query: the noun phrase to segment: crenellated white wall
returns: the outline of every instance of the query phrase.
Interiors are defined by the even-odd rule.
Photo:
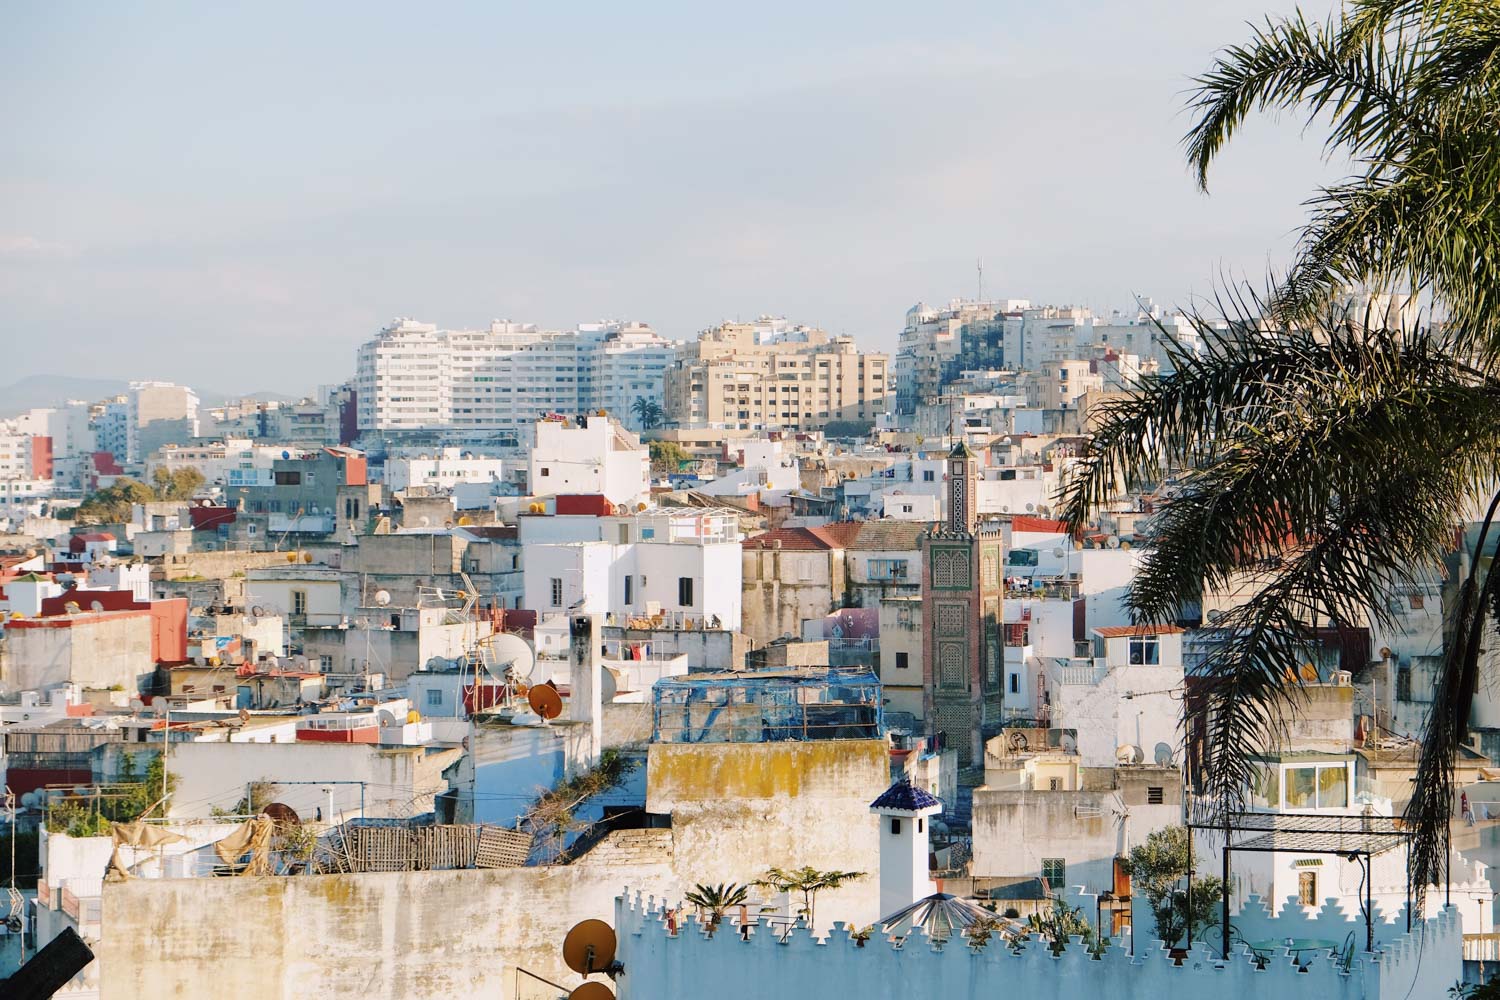
[[[1347,973],[1329,957],[1316,958],[1303,973],[1284,948],[1259,970],[1243,946],[1225,963],[1202,943],[1178,967],[1159,943],[1138,942],[1135,957],[1118,942],[1095,960],[1077,940],[1059,956],[1035,940],[1013,952],[997,937],[979,951],[958,940],[936,947],[920,933],[898,947],[874,938],[861,947],[842,925],[822,941],[800,927],[783,939],[766,927],[740,928],[728,921],[711,938],[690,915],[670,931],[664,910],[654,900],[628,895],[616,899],[617,956],[625,969],[614,985],[619,1000],[671,1000],[712,996],[718,1000],[757,1000],[766,996],[793,1000],[839,996],[875,1000],[962,1000],[1014,995],[1040,1000],[1103,996],[1115,1000],[1200,1000],[1205,997],[1264,998],[1271,1000],[1401,1000],[1444,997],[1462,973],[1461,931],[1452,909],[1406,935],[1403,921],[1379,926],[1376,954],[1357,954]],[[1363,940],[1364,924],[1335,910],[1272,917],[1254,896],[1232,921],[1251,940],[1317,937],[1342,942],[1353,931]],[[1089,911],[1094,897],[1074,897]]]

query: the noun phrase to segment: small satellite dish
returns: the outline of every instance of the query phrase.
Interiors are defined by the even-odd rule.
[[[1118,536],[1111,534],[1106,540],[1106,545],[1111,549],[1118,549],[1120,546],[1120,540]]]
[[[608,985],[599,981],[590,981],[579,986],[569,994],[568,1000],[613,1000],[615,995]]]
[[[69,614],[77,614],[81,613],[81,606],[75,601],[70,601],[65,603],[65,612]]]
[[[1135,745],[1123,745],[1117,749],[1117,763],[1131,765],[1137,765],[1144,762],[1144,753],[1140,747]]]
[[[421,515],[418,520],[418,526],[422,527],[426,527],[430,525],[430,517],[426,515]]]
[[[105,608],[102,602],[98,600],[91,601],[90,607],[91,611],[98,613],[103,612]]]
[[[241,708],[238,713],[238,718],[242,724],[246,723],[250,720],[251,714],[247,708]]]
[[[1393,651],[1388,647],[1381,647],[1380,654],[1381,659],[1387,659],[1391,657]]]
[[[1025,506],[1025,510],[1030,513],[1035,511],[1035,503],[1027,503]]]
[[[1211,609],[1207,614],[1207,619],[1212,624],[1217,624],[1223,617],[1223,612],[1218,609]]]
[[[266,613],[264,607],[257,605],[251,608],[251,614],[257,618],[264,617]]]
[[[1154,749],[1154,758],[1156,765],[1164,767],[1173,765],[1173,754],[1172,747],[1168,744],[1164,742],[1158,742]]]
[[[386,607],[390,605],[392,599],[390,594],[387,590],[381,589],[376,592],[374,596],[374,601],[377,606],[382,607]]]
[[[398,718],[394,713],[386,709],[380,709],[377,713],[377,717],[379,724],[382,728],[393,727],[398,724]]]
[[[584,976],[607,970],[614,961],[617,943],[615,931],[607,922],[596,919],[587,919],[575,925],[567,932],[562,947],[564,963],[573,971]]]
[[[1304,663],[1300,669],[1299,674],[1300,679],[1305,683],[1317,683],[1319,680],[1319,674],[1317,668],[1311,663]]]
[[[1063,547],[1059,546],[1054,548],[1052,553],[1055,558],[1063,558],[1067,552]]]
[[[613,701],[617,693],[624,685],[624,672],[606,666],[602,668],[601,687],[601,699],[603,703],[609,703]]]
[[[544,720],[550,720],[558,717],[562,710],[562,700],[556,689],[549,684],[539,684],[531,688],[528,693],[528,703],[532,710]]]
[[[290,459],[291,457],[289,450],[283,450],[280,456],[284,459]]]

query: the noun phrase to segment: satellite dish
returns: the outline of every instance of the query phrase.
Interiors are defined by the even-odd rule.
[[[1164,767],[1173,765],[1173,751],[1171,746],[1164,742],[1158,742],[1154,749],[1154,758],[1156,765]]]
[[[1319,679],[1319,674],[1317,668],[1311,663],[1304,663],[1300,669],[1299,674],[1300,679],[1305,683],[1317,683]]]
[[[573,971],[584,976],[607,970],[614,961],[617,943],[614,929],[606,922],[596,919],[587,919],[577,924],[567,932],[562,947],[564,963]]]
[[[1059,546],[1054,548],[1052,553],[1055,558],[1063,558],[1067,552],[1063,547]]]
[[[238,718],[242,724],[246,723],[251,719],[251,714],[247,708],[241,708],[238,713]]]
[[[620,689],[624,680],[623,672],[605,665],[602,669],[601,688],[601,700],[605,703],[611,703]]]
[[[1141,764],[1144,760],[1144,753],[1139,746],[1126,744],[1119,747],[1116,752],[1117,763],[1124,765]]]
[[[291,457],[289,450],[283,450],[280,456],[284,459],[290,459]]]
[[[292,807],[280,802],[272,802],[262,809],[261,814],[273,820],[278,830],[301,825],[300,817]]]
[[[1223,617],[1223,612],[1218,609],[1212,609],[1207,613],[1207,618],[1210,623],[1217,624]]]
[[[549,684],[539,684],[531,688],[528,693],[528,703],[532,710],[544,720],[550,720],[556,718],[561,714],[562,706],[561,698],[556,689]]]
[[[521,680],[529,679],[534,669],[535,661],[534,654],[529,644],[518,635],[502,634],[493,639],[490,650],[495,662],[503,665],[508,664],[512,676]]]
[[[69,614],[77,614],[81,613],[81,606],[75,601],[70,601],[65,603],[65,612]]]
[[[97,613],[103,612],[105,608],[102,602],[98,600],[91,601],[90,610]]]
[[[377,717],[379,724],[382,728],[389,727],[395,727],[398,723],[398,718],[394,713],[386,709],[380,709],[377,713]]]
[[[1025,510],[1030,513],[1035,511],[1035,503],[1027,503],[1025,506]]]
[[[608,985],[599,981],[590,981],[581,985],[569,994],[568,1000],[613,1000],[615,995]]]
[[[1120,546],[1120,540],[1118,536],[1111,534],[1106,540],[1106,545],[1111,549],[1118,549]]]
[[[430,517],[426,515],[422,515],[418,520],[418,525],[421,527],[426,527],[430,525]]]
[[[258,605],[251,608],[251,614],[257,618],[264,617],[266,613],[264,608]]]

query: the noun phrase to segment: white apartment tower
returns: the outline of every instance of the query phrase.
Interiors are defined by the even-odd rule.
[[[675,356],[674,346],[643,324],[590,324],[568,332],[541,331],[534,325],[497,320],[484,330],[441,330],[434,325],[399,318],[358,349],[357,362],[358,422],[362,433],[393,436],[417,432],[436,433],[455,441],[518,443],[539,417],[550,414],[574,415],[587,410],[606,409],[625,425],[635,425],[630,405],[638,394],[661,401],[662,374]]]

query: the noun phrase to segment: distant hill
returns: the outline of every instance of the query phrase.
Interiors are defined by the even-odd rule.
[[[32,375],[5,386],[0,386],[0,417],[9,417],[33,408],[57,406],[71,399],[80,399],[92,402],[119,394],[128,388],[127,380],[96,379],[56,375]]]
[[[55,375],[32,375],[0,388],[0,418],[11,417],[33,408],[58,406],[71,399],[94,402],[120,394],[128,389],[128,380],[97,379]],[[223,392],[190,386],[198,392],[201,407],[218,406],[228,400],[249,398],[261,401],[297,402],[304,397],[269,391],[241,392]]]

